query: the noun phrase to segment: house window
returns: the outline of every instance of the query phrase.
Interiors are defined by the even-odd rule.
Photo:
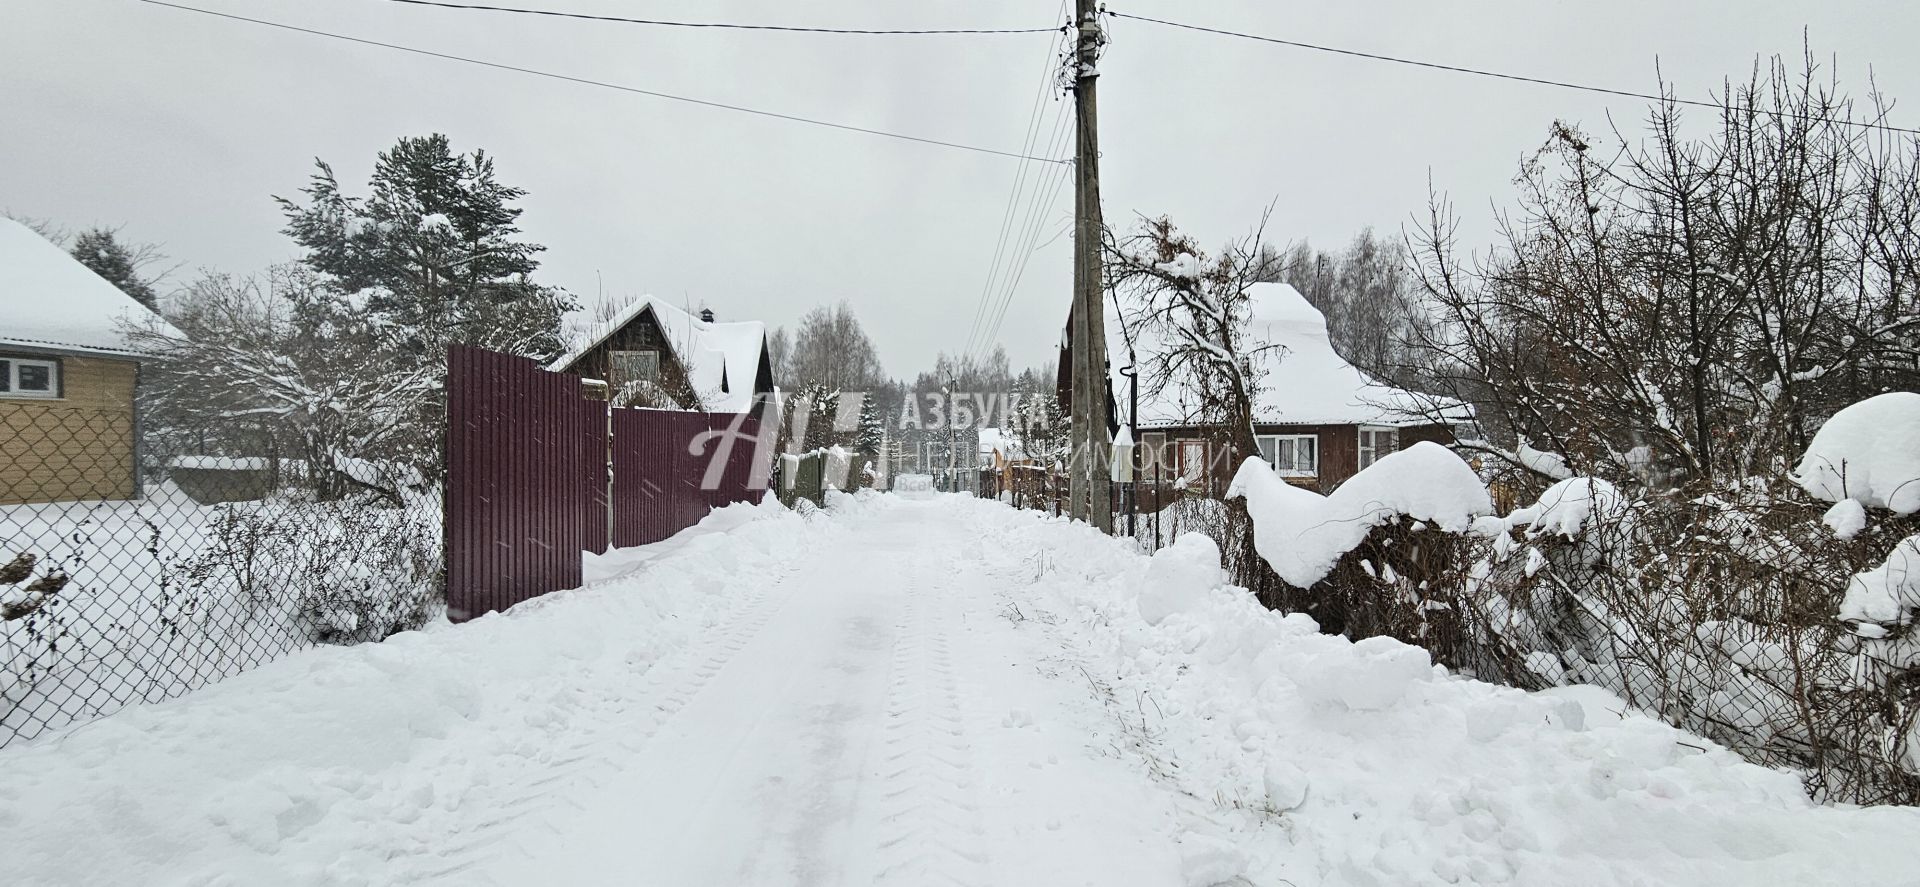
[[[1206,441],[1199,439],[1185,439],[1177,441],[1178,480],[1183,485],[1192,485],[1205,477],[1206,461]]]
[[[61,395],[60,365],[58,361],[16,358],[0,358],[0,396],[20,398],[58,399]]]
[[[1363,469],[1371,465],[1379,458],[1397,450],[1397,432],[1390,428],[1363,428],[1358,431],[1358,468]]]
[[[1261,454],[1281,476],[1306,477],[1317,476],[1318,458],[1317,435],[1268,435],[1255,438]]]
[[[640,350],[620,351],[611,351],[610,384],[614,391],[621,391],[628,383],[637,382],[658,383],[659,369],[659,352],[654,350]]]

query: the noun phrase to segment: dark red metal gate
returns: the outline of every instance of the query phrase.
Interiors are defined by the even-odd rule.
[[[527,359],[456,345],[449,352],[448,381],[447,479],[444,521],[449,615],[458,622],[550,592],[582,584],[581,552],[607,549],[611,511],[612,545],[626,547],[656,542],[696,523],[714,507],[738,501],[757,501],[767,485],[764,469],[755,477],[756,459],[771,452],[757,439],[761,424],[751,415],[615,408],[582,397],[578,376],[549,372]],[[608,463],[613,467],[612,508],[608,507]]]
[[[607,536],[605,403],[581,398],[578,377],[548,372],[528,359],[457,345],[450,349],[447,382],[447,479],[444,522],[449,617],[459,622],[548,592],[581,585],[582,550],[604,551]]]
[[[613,517],[613,546],[627,547],[659,541],[698,522],[711,508],[741,501],[757,501],[766,488],[766,477],[753,478],[759,423],[750,416],[643,409],[615,408],[612,417]]]

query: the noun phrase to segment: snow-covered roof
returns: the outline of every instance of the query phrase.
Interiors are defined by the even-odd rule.
[[[1011,460],[1022,460],[1028,458],[1022,447],[1007,433],[998,427],[982,426],[977,429],[978,439],[978,452],[983,455],[997,452],[1004,458]]]
[[[746,412],[752,405],[754,389],[765,341],[765,323],[758,321],[707,322],[667,301],[649,295],[626,306],[610,320],[596,328],[576,349],[549,365],[550,371],[565,371],[585,355],[649,310],[689,377],[689,383],[707,410],[714,412]]]
[[[162,332],[179,335],[158,316],[28,227],[12,219],[0,218],[0,346],[125,356],[138,355],[125,336],[123,323],[137,326],[158,323]]]
[[[1433,399],[1377,382],[1339,356],[1331,344],[1324,315],[1295,288],[1285,283],[1260,283],[1248,289],[1251,305],[1247,340],[1250,346],[1273,345],[1256,357],[1257,368],[1264,370],[1255,406],[1255,420],[1261,423],[1408,426],[1428,423],[1424,408],[1437,405]],[[1183,384],[1175,380],[1155,397],[1144,375],[1141,380],[1139,425],[1144,428],[1188,425],[1199,410],[1199,399]],[[1115,405],[1123,422],[1128,405],[1129,380],[1119,372],[1125,367],[1127,350],[1120,317],[1111,306],[1107,309],[1106,326]],[[1125,329],[1136,335],[1135,354],[1144,371],[1151,366],[1162,345],[1143,336],[1138,319],[1128,315]],[[1459,421],[1471,418],[1467,406],[1442,400]]]

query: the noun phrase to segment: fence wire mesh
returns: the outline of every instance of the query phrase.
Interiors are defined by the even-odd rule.
[[[175,697],[305,647],[376,640],[425,623],[443,608],[439,483],[416,470],[359,458],[334,450],[312,459],[285,455],[285,429],[252,422],[244,435],[229,428],[217,436],[139,431],[132,403],[89,408],[65,401],[0,400],[0,676],[0,746],[26,741],[127,706]]]

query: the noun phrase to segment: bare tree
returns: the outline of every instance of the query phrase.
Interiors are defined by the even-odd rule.
[[[1271,274],[1271,254],[1261,251],[1266,215],[1250,236],[1230,243],[1216,256],[1208,256],[1192,237],[1180,233],[1167,217],[1144,220],[1138,232],[1109,246],[1108,285],[1123,296],[1130,323],[1159,344],[1158,350],[1142,356],[1142,393],[1157,396],[1176,386],[1193,397],[1189,423],[1213,430],[1211,445],[1233,467],[1258,454],[1253,425],[1254,409],[1262,381],[1260,355],[1274,346],[1251,335],[1251,286]],[[1252,547],[1252,527],[1242,500],[1230,500],[1220,543],[1236,583],[1264,594],[1277,588],[1274,578]]]
[[[791,348],[788,371],[794,385],[822,385],[830,391],[865,390],[877,387],[886,381],[876,350],[855,316],[849,303],[843,301],[835,305],[817,307],[802,318]]]
[[[1613,132],[1617,147],[1605,151],[1574,127],[1556,123],[1545,145],[1521,168],[1519,210],[1502,218],[1503,244],[1477,261],[1458,255],[1451,209],[1439,198],[1416,242],[1424,301],[1440,322],[1420,333],[1430,369],[1443,393],[1476,403],[1492,439],[1479,447],[1527,470],[1552,466],[1624,480],[1651,467],[1661,482],[1723,487],[1746,478],[1780,474],[1821,420],[1839,406],[1878,391],[1920,383],[1920,195],[1920,141],[1847,125],[1857,111],[1808,61],[1796,72],[1777,59],[1729,91],[1712,131],[1689,138],[1678,103],[1668,100],[1651,109],[1644,139]],[[1867,119],[1884,119],[1885,106],[1875,101]],[[1536,447],[1560,458],[1530,458]]]

